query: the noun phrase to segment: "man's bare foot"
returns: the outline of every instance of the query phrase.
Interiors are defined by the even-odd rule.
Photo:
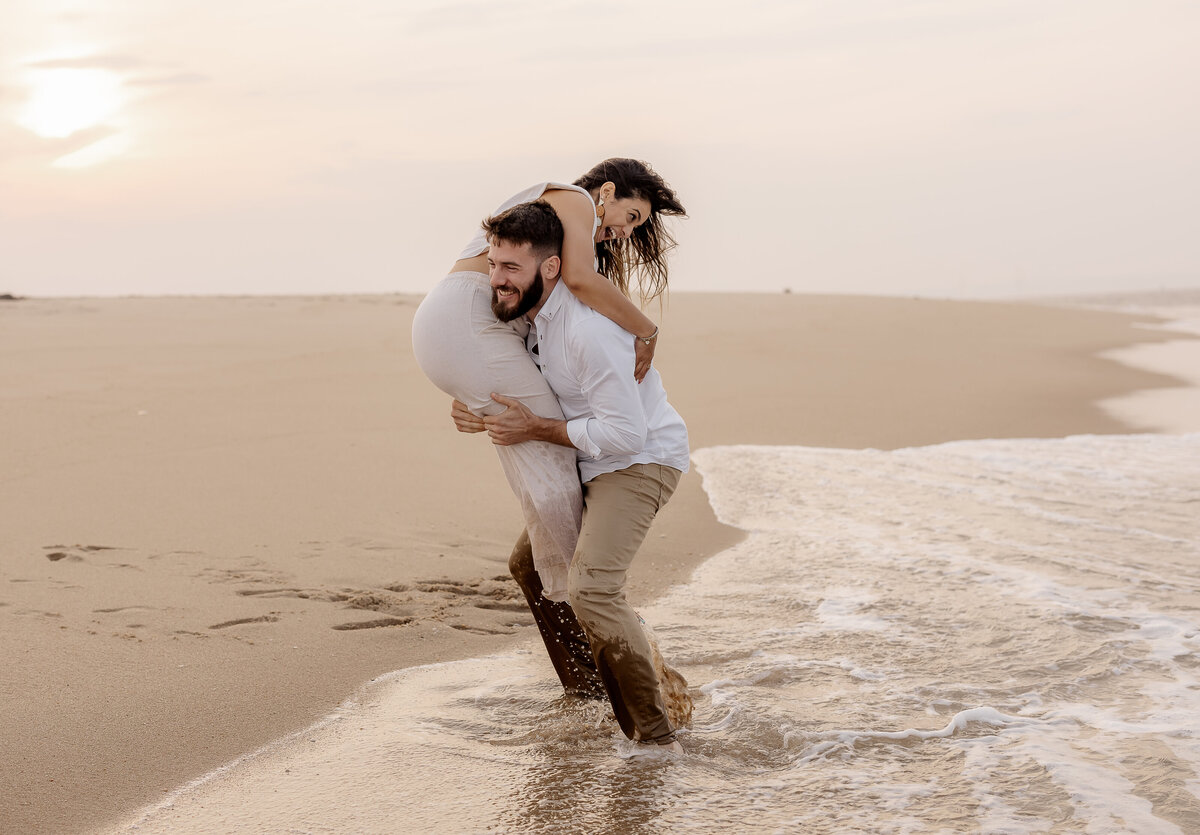
[[[672,733],[659,739],[647,740],[638,740],[637,745],[638,751],[651,752],[658,752],[676,754],[684,754],[684,749]]]

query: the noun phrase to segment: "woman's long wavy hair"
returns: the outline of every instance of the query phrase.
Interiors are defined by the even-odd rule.
[[[666,255],[677,243],[663,222],[663,216],[686,217],[686,211],[669,185],[645,162],[627,158],[612,158],[601,162],[573,183],[589,192],[611,181],[615,187],[615,197],[621,199],[637,197],[647,200],[652,208],[648,219],[635,228],[630,238],[601,241],[596,244],[599,271],[629,297],[631,278],[643,302],[656,298],[667,290],[668,278]]]

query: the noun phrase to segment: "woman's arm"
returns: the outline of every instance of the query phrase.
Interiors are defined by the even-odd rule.
[[[635,336],[635,378],[640,382],[649,370],[657,342],[657,329],[655,323],[615,286],[594,269],[595,247],[593,236],[595,216],[591,202],[577,192],[559,189],[547,192],[543,197],[556,211],[564,227],[564,236],[561,277],[576,298],[614,322]]]

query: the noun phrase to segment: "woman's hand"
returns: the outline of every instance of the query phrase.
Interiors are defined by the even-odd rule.
[[[465,404],[456,399],[452,401],[451,417],[458,431],[465,433],[476,433],[485,431],[486,427],[482,418],[470,412]]]
[[[654,336],[647,341],[635,335],[635,363],[634,374],[636,382],[641,383],[650,369],[657,344],[658,335],[656,330]]]

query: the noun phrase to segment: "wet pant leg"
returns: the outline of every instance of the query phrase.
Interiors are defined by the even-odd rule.
[[[680,471],[657,464],[635,464],[626,469],[597,476],[584,485],[585,513],[582,530],[568,577],[569,601],[587,637],[601,678],[622,731],[629,739],[655,740],[670,736],[674,730],[667,716],[652,658],[652,652],[640,619],[626,600],[624,589],[627,570],[645,538],[654,517],[673,493],[681,476]]]
[[[567,694],[592,698],[605,696],[605,690],[601,682],[587,637],[580,626],[569,603],[551,601],[542,594],[542,582],[534,566],[528,532],[523,532],[512,552],[509,561],[509,570],[521,589],[533,615],[553,666]]]

